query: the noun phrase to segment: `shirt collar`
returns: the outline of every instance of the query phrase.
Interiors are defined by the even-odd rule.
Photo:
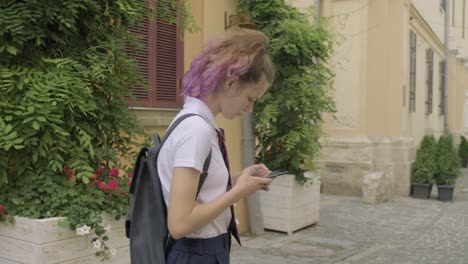
[[[218,126],[217,126],[215,118],[212,112],[208,106],[202,101],[199,99],[193,97],[187,96],[185,98],[185,102],[183,107],[187,112],[199,114],[201,116],[211,124],[214,128],[218,130]]]

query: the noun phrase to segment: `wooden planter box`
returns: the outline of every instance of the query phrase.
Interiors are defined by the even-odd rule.
[[[302,187],[295,181],[295,175],[290,174],[277,177],[273,181],[270,186],[270,191],[266,192],[261,192],[260,196],[262,213],[264,222],[264,228],[284,232],[291,234],[295,231],[311,225],[316,224],[319,220],[320,196],[320,188],[321,182],[319,177],[309,172],[305,175],[313,179]]]
[[[58,226],[58,222],[64,218],[31,219],[20,217],[15,217],[17,223],[13,224],[0,224],[0,264],[45,264],[54,263],[81,264],[102,263],[100,258],[94,256],[96,249],[92,248],[91,239],[96,237],[92,229],[89,236],[77,236],[75,231],[68,228],[62,228]],[[125,237],[124,220],[124,216],[121,220],[116,221],[107,217],[102,224],[111,224],[111,230],[107,245],[111,248],[117,248],[117,254],[105,263],[127,264],[130,262],[128,242],[130,241]]]

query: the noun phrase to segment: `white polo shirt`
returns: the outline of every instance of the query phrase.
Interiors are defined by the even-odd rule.
[[[193,168],[201,173],[203,169],[203,165],[211,148],[212,152],[211,162],[208,171],[208,175],[203,185],[197,198],[197,203],[201,204],[210,202],[216,199],[220,196],[225,193],[229,175],[219,148],[216,131],[217,127],[215,118],[207,105],[201,100],[191,97],[186,97],[183,109],[178,114],[173,121],[184,114],[193,113],[200,115],[189,117],[181,122],[175,129],[161,148],[159,155],[157,164],[165,201],[169,209],[170,206],[169,193],[171,186],[173,168],[178,167],[188,167]],[[227,208],[211,222],[187,236],[191,238],[207,238],[214,237],[227,232],[228,227],[231,217],[230,209]]]

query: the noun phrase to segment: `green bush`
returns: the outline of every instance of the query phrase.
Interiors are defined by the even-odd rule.
[[[130,94],[129,85],[139,80],[134,61],[125,52],[126,47],[132,47],[131,37],[128,32],[128,26],[135,23],[143,14],[143,1],[135,0],[72,0],[50,1],[0,0],[0,202],[7,214],[32,218],[67,216],[67,224],[73,229],[86,225],[94,229],[99,238],[105,241],[100,223],[101,213],[106,212],[117,218],[126,213],[128,198],[126,193],[128,178],[124,170],[129,169],[118,161],[122,160],[133,160],[134,138],[142,132],[139,125],[123,99]],[[105,258],[111,253],[103,244],[99,254]],[[110,170],[115,171],[120,168],[118,177],[110,176]]]
[[[67,219],[62,223],[82,234],[89,232],[88,227],[93,229],[98,238],[93,238],[93,246],[101,250],[95,254],[106,260],[113,252],[105,245],[107,229],[101,226],[101,215],[106,212],[117,219],[126,213],[128,204],[129,167],[120,161],[133,161],[136,155],[135,140],[145,133],[123,99],[127,96],[132,96],[129,88],[134,84],[145,85],[138,73],[135,61],[125,52],[141,46],[129,30],[129,25],[138,27],[146,13],[150,17],[175,22],[174,9],[183,16],[183,27],[193,31],[197,29],[187,1],[166,0],[157,0],[157,8],[148,9],[145,0],[67,0],[53,1],[1,0],[0,8],[0,221],[11,220],[15,216],[38,218],[63,216]]]
[[[457,179],[461,172],[460,169],[460,159],[456,150],[454,146],[453,139],[452,135],[444,135],[440,137],[436,147],[436,165],[435,180],[438,185],[454,185]]]
[[[461,162],[462,167],[466,168],[468,164],[468,143],[465,137],[463,136],[461,136],[461,141],[459,145],[459,149],[458,151]]]
[[[435,184],[434,174],[436,170],[435,157],[436,146],[437,142],[432,135],[426,135],[421,142],[420,146],[417,151],[416,155],[416,159],[412,166],[411,175],[412,179],[412,183]]]
[[[326,112],[335,112],[334,100],[329,93],[334,75],[327,63],[332,53],[334,40],[332,35],[327,31],[325,22],[322,18],[317,24],[310,24],[308,16],[302,13],[282,0],[241,0],[239,4],[240,12],[247,13],[253,21],[270,39],[270,44],[268,51],[277,67],[277,74],[275,82],[268,92],[256,104],[254,110],[254,130],[257,141],[257,159],[273,169],[284,168],[296,175],[298,183],[304,183],[306,179],[303,174],[307,170],[314,169],[313,159],[318,154],[320,146],[318,141],[321,135],[320,125],[322,121],[322,114]]]

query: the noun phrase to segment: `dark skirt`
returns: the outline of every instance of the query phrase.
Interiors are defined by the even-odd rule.
[[[175,241],[175,243],[168,256],[167,264],[229,264],[230,262],[229,258],[230,246],[230,236],[226,233],[216,237],[204,239],[184,238]]]

